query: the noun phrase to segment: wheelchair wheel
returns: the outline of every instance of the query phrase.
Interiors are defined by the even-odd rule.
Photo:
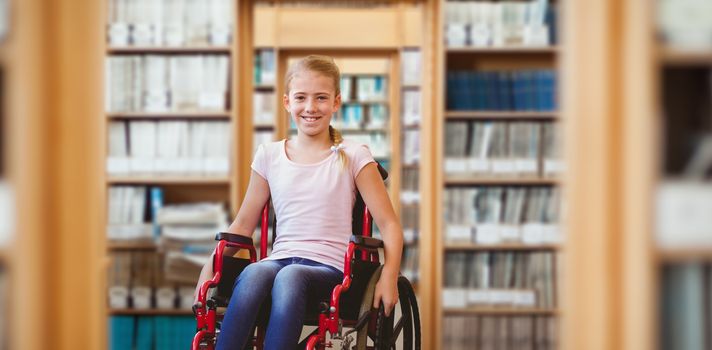
[[[398,280],[399,301],[389,317],[386,318],[382,304],[378,310],[372,309],[375,286],[380,276],[382,266],[373,275],[370,280],[360,308],[359,319],[366,317],[370,318],[369,322],[357,330],[356,344],[354,349],[359,350],[375,349],[382,350],[401,349],[406,350],[420,350],[420,319],[414,292],[408,280],[401,275]]]

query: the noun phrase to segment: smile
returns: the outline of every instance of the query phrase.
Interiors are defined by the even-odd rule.
[[[321,118],[322,117],[313,117],[301,116],[301,118],[308,122],[314,122]]]

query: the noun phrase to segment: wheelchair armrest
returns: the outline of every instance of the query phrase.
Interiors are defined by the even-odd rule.
[[[383,241],[379,239],[371,237],[367,237],[358,235],[351,235],[350,242],[354,243],[357,247],[361,248],[374,249],[383,248],[384,246]]]
[[[248,245],[253,245],[253,238],[237,234],[234,234],[226,232],[220,232],[216,235],[215,240],[218,241],[225,240],[232,243]]]

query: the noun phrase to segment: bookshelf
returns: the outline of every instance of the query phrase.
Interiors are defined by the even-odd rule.
[[[151,342],[160,348],[166,327],[173,329],[171,339],[191,339],[194,333],[194,320],[190,309],[194,287],[201,266],[185,261],[189,255],[206,257],[214,245],[213,234],[223,229],[236,211],[247,181],[246,166],[251,158],[251,133],[241,131],[250,127],[250,121],[238,117],[252,112],[252,98],[245,94],[252,89],[251,72],[251,38],[244,33],[248,27],[251,5],[231,0],[215,0],[186,3],[186,7],[152,7],[145,4],[143,16],[135,17],[136,10],[128,7],[142,4],[107,0],[106,88],[105,130],[107,148],[106,161],[106,187],[108,278],[106,297],[109,333],[138,330],[130,338],[108,337],[113,347]],[[177,218],[195,214],[211,217],[177,224]],[[176,15],[175,11],[190,11],[191,16]],[[187,234],[191,235],[191,242],[180,239]],[[164,348],[182,347],[165,343]],[[123,30],[128,24],[132,30],[127,32]]]
[[[652,93],[658,96],[658,103],[647,107],[653,110],[655,138],[651,138],[658,151],[651,163],[655,166],[648,175],[652,183],[650,195],[654,202],[650,215],[650,233],[653,241],[652,258],[648,265],[652,269],[656,288],[649,294],[655,315],[655,324],[647,324],[652,335],[656,329],[663,330],[653,339],[659,349],[692,348],[706,348],[712,344],[712,337],[708,330],[711,325],[709,285],[712,262],[712,244],[708,213],[712,206],[709,197],[712,186],[709,175],[712,160],[707,156],[712,138],[712,125],[709,117],[712,110],[712,85],[709,80],[712,75],[712,43],[707,40],[699,40],[712,30],[708,4],[699,4],[689,1],[671,3],[658,1],[653,12],[656,16],[649,20],[648,43],[653,53],[648,77],[653,81]],[[700,13],[699,19],[689,16],[690,13]]]
[[[433,86],[436,92],[435,125],[432,130],[436,155],[431,160],[440,171],[435,176],[435,201],[444,203],[444,209],[434,211],[434,241],[435,323],[433,345],[446,348],[475,343],[484,347],[492,341],[493,334],[468,332],[475,324],[501,324],[496,329],[510,329],[496,336],[499,342],[515,339],[523,345],[549,349],[555,348],[558,319],[558,272],[563,244],[558,223],[559,190],[563,168],[559,153],[550,150],[561,146],[558,140],[564,114],[556,107],[556,74],[562,47],[558,42],[557,20],[559,1],[547,2],[548,11],[535,4],[497,2],[491,3],[439,1],[430,8],[438,13],[434,38],[445,43],[435,45],[435,80],[443,83]],[[515,15],[532,5],[527,11],[541,14],[540,22],[526,22],[534,36],[506,36],[505,31],[497,33],[476,18],[496,18],[494,7]],[[514,306],[522,295],[529,300],[529,307]],[[539,216],[542,205],[554,210]],[[541,229],[553,233],[540,236],[535,232]],[[529,259],[528,268],[520,267],[521,261]],[[501,300],[512,300],[496,307]]]

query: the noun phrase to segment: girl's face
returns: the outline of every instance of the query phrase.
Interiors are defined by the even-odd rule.
[[[304,134],[310,136],[316,136],[325,132],[328,134],[328,127],[333,114],[340,108],[341,102],[341,95],[335,95],[335,87],[332,79],[320,73],[306,70],[297,73],[293,76],[289,86],[288,94],[283,97],[283,103],[297,127],[300,134]]]

